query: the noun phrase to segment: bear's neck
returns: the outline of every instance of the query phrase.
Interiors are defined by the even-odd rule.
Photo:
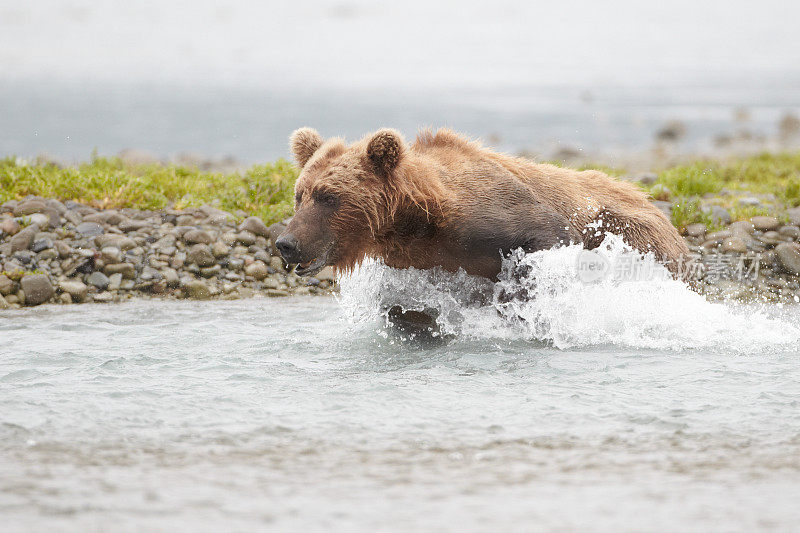
[[[425,269],[439,267],[455,273],[462,267],[470,274],[493,278],[499,270],[499,253],[486,258],[473,256],[459,241],[456,235],[452,233],[439,214],[427,212],[415,204],[401,206],[397,211],[392,221],[376,234],[375,247],[372,255],[381,259],[388,266],[400,269],[410,268]]]
[[[439,232],[437,217],[411,201],[404,201],[396,209],[393,215],[375,235],[375,255],[383,259],[386,264],[399,268],[406,268],[414,265],[414,258],[419,256],[421,249],[429,249]]]
[[[413,267],[423,269],[439,266],[455,271],[459,266],[449,264],[449,258],[453,257],[454,236],[448,234],[447,224],[448,212],[454,205],[451,197],[452,193],[444,184],[441,178],[441,167],[409,154],[393,177],[395,181],[388,195],[394,207],[389,211],[380,228],[376,233],[372,255],[379,257],[389,266],[397,268]]]

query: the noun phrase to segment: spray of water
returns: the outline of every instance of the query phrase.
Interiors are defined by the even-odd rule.
[[[650,254],[644,255],[629,247],[617,236],[609,235],[598,249],[592,251],[594,259],[609,269],[604,275],[590,280],[578,273],[587,252],[579,244],[526,254],[519,250],[504,260],[498,283],[470,276],[463,272],[453,274],[440,270],[393,269],[375,261],[367,262],[341,281],[340,303],[350,321],[361,324],[384,316],[391,306],[398,305],[408,310],[437,312],[436,322],[442,333],[477,338],[529,339],[546,343],[561,349],[589,346],[611,345],[664,350],[712,349],[745,353],[800,344],[800,328],[795,320],[780,314],[775,306],[737,305],[733,303],[712,303],[672,277]],[[628,276],[619,276],[620,264]]]

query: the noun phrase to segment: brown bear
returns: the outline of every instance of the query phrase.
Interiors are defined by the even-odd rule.
[[[467,273],[496,280],[501,268],[502,256],[519,247],[530,252],[572,243],[581,243],[588,249],[598,247],[606,231],[621,235],[628,244],[643,252],[653,252],[675,275],[689,249],[667,217],[634,185],[616,180],[599,171],[577,171],[494,152],[447,129],[421,132],[410,146],[397,131],[385,128],[349,146],[337,138],[324,141],[314,129],[300,128],[291,135],[290,146],[301,171],[295,186],[296,214],[275,244],[287,263],[297,264],[298,275],[312,275],[327,265],[349,271],[367,257],[381,258],[389,267],[426,269],[438,266],[453,272],[462,267]]]

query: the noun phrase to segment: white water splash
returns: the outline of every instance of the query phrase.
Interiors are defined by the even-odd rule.
[[[477,313],[482,319],[485,314],[496,314],[493,310],[493,292],[495,284],[484,278],[467,275],[463,270],[453,274],[440,269],[423,270],[390,268],[379,262],[371,260],[364,263],[351,274],[340,279],[341,292],[338,299],[345,313],[352,322],[360,323],[372,320],[378,316],[386,317],[387,309],[398,304],[405,310],[433,311],[438,314],[437,321],[443,334],[459,334],[469,329],[465,321]],[[496,323],[501,321],[499,315],[494,317]],[[486,324],[481,329],[486,330]]]
[[[778,315],[779,307],[712,303],[672,277],[651,255],[643,255],[624,244],[621,238],[610,235],[595,252],[614,265],[624,264],[648,275],[626,281],[610,275],[592,283],[585,283],[578,278],[577,263],[583,247],[575,245],[527,254],[519,251],[504,261],[499,283],[495,283],[460,272],[454,275],[436,268],[428,271],[392,269],[376,261],[366,262],[351,275],[341,279],[340,304],[351,322],[365,322],[385,315],[390,306],[399,305],[408,310],[437,310],[437,321],[442,333],[477,338],[525,339],[545,342],[561,349],[590,346],[611,345],[650,349],[673,350],[706,349],[748,353],[800,344],[800,325]]]

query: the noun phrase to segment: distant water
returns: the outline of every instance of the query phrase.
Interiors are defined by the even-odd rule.
[[[344,282],[342,297],[247,300],[231,302],[135,302],[117,305],[49,306],[0,314],[0,508],[4,531],[55,529],[90,530],[188,529],[195,530],[418,530],[471,531],[524,529],[531,524],[542,530],[793,530],[800,519],[800,349],[800,315],[796,308],[739,309],[707,303],[673,281],[636,282],[612,295],[609,284],[581,285],[560,274],[578,253],[570,248],[519,258],[541,282],[519,281],[542,297],[518,311],[526,321],[502,324],[497,306],[454,305],[476,288],[468,278],[438,279],[438,293],[427,278],[372,265]],[[431,297],[446,311],[441,318],[457,335],[448,344],[424,348],[385,329],[381,315],[368,313],[377,297],[387,302],[400,296],[412,304]],[[627,253],[611,245],[611,256]]]
[[[694,152],[702,150],[714,135],[745,129],[755,134],[774,135],[779,117],[789,110],[800,115],[800,38],[796,27],[800,6],[780,0],[748,2],[678,0],[656,3],[635,0],[542,2],[423,1],[313,0],[294,2],[115,0],[39,0],[35,2],[0,2],[0,156],[12,154],[28,157],[44,152],[66,160],[87,159],[94,148],[106,156],[127,148],[144,148],[164,157],[185,151],[220,157],[229,155],[247,163],[288,156],[287,136],[302,125],[317,127],[325,136],[343,135],[352,140],[383,126],[396,127],[410,137],[422,126],[449,126],[506,151],[530,150],[548,156],[562,147],[615,154],[650,147],[655,132],[671,119],[686,122],[685,146]],[[734,112],[742,106],[750,111],[750,121],[733,123]]]
[[[564,148],[615,155],[652,147],[655,133],[672,119],[686,124],[686,136],[681,142],[682,149],[694,152],[709,149],[712,137],[745,129],[757,135],[775,136],[780,118],[788,111],[800,115],[800,84],[785,80],[764,84],[762,80],[746,80],[735,86],[548,87],[544,86],[484,89],[407,90],[329,89],[311,87],[305,90],[227,86],[160,85],[135,82],[131,84],[0,81],[0,155],[34,156],[45,153],[66,161],[86,160],[95,149],[102,155],[113,155],[126,148],[144,149],[164,157],[187,151],[210,157],[232,156],[244,164],[288,157],[288,134],[304,124],[318,129],[324,136],[344,136],[351,142],[383,126],[397,127],[411,140],[419,128],[448,126],[507,152],[532,151],[546,157]],[[746,107],[750,118],[744,123],[734,121],[736,110]]]

